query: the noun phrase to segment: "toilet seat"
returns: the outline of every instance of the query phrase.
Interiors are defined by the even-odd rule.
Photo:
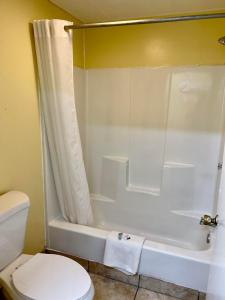
[[[17,293],[26,299],[43,300],[83,300],[90,299],[90,293],[93,293],[92,288],[91,280],[89,275],[84,268],[74,261],[66,257],[52,254],[39,254],[41,253],[35,255],[29,260],[12,273],[12,283]]]

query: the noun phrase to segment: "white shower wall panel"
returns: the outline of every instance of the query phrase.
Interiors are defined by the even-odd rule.
[[[99,70],[87,70],[87,105],[88,109],[87,114],[87,129],[86,133],[87,151],[87,165],[88,177],[91,191],[94,193],[99,194],[101,190],[101,185],[103,157],[106,155],[121,156],[127,156],[129,149],[129,131],[130,109],[130,76],[129,69],[103,69]]]
[[[188,248],[192,248],[190,241],[198,240],[199,236],[193,234],[199,225],[199,219],[202,213],[212,213],[215,196],[218,171],[217,166],[219,159],[223,129],[223,112],[225,67],[216,66],[212,67],[199,67],[195,66],[182,68],[126,68],[75,70],[75,78],[80,77],[75,88],[83,91],[76,91],[77,108],[89,185],[94,203],[96,226],[109,229],[132,228],[132,232],[148,235],[154,235],[163,236],[172,243],[182,244]]]
[[[129,134],[129,150],[128,155],[130,162],[130,176],[129,180],[132,185],[156,188],[160,189],[162,178],[162,167],[164,160],[164,152],[167,116],[169,84],[170,78],[170,73],[168,69],[135,68],[137,69],[130,69],[130,111]]]
[[[192,190],[193,194],[183,209],[188,208],[203,211],[211,211],[215,194],[217,178],[219,157],[221,142],[223,121],[224,81],[225,76],[224,71],[224,67],[197,67],[195,68],[177,68],[171,71],[171,81],[169,95],[169,105],[167,129],[167,136],[165,156],[165,161],[173,161],[180,163],[192,164],[194,167]]]
[[[167,91],[169,76],[168,70],[159,69],[157,70],[145,69],[102,69],[100,70],[88,70],[88,94],[87,98],[88,104],[87,134],[88,152],[88,171],[91,187],[94,186],[95,193],[99,193],[101,184],[100,180],[101,176],[102,162],[103,155],[129,157],[130,162],[129,169],[129,185],[146,188],[159,189],[162,178],[162,169],[165,140],[165,129],[167,113]]]

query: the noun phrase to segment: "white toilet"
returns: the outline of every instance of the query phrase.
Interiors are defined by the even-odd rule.
[[[28,255],[22,254],[29,203],[28,197],[24,194],[20,192],[12,191],[0,196],[0,285],[6,298],[17,300],[27,299],[40,300],[92,300],[94,295],[94,289],[89,275],[84,268],[74,261],[66,257],[52,254],[44,254]]]

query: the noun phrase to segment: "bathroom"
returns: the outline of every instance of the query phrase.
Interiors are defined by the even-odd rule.
[[[66,299],[177,300],[218,300],[225,299],[224,277],[225,247],[223,221],[225,213],[224,176],[223,171],[224,141],[225,37],[225,4],[223,0],[207,1],[177,1],[133,0],[127,1],[73,0],[1,0],[0,5],[1,24],[0,47],[0,166],[0,299],[35,299],[39,300]],[[128,270],[126,264],[129,259],[124,253],[127,244],[134,242],[136,247],[126,250],[133,255],[130,264],[135,270]],[[18,289],[15,282],[4,285],[14,275],[8,272],[12,264],[15,269],[14,276],[23,286]],[[39,265],[42,276],[38,277],[30,271],[35,260]],[[111,243],[114,236],[116,244],[124,243],[125,247],[113,252]],[[73,281],[68,274],[76,266],[79,279]],[[90,296],[79,295],[87,280]],[[30,287],[31,295],[21,291],[25,285]],[[45,34],[56,43],[46,44]],[[73,288],[73,296],[69,297],[69,282]],[[18,247],[9,239],[17,236]],[[35,279],[40,289],[33,290]],[[112,253],[118,261],[112,265]],[[60,283],[57,289],[55,283],[58,279]],[[45,295],[43,285],[48,291]],[[53,55],[48,50],[52,47]]]

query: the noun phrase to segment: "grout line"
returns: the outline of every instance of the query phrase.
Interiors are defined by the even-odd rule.
[[[138,288],[138,286],[136,285],[131,284],[127,282],[114,278],[111,277],[104,274],[97,273],[93,272],[88,272],[88,273],[102,277],[106,278],[107,279],[121,283],[126,285],[130,285],[129,286]]]
[[[121,283],[125,285],[130,285],[128,286],[134,287],[138,289],[140,287],[137,285],[132,284],[128,282],[127,282],[117,279],[111,277],[104,274],[101,274],[93,272],[88,271],[89,274],[91,274],[106,278],[107,279],[111,279],[109,280],[115,281]]]
[[[139,287],[138,285],[137,288],[137,289],[134,296],[134,300],[136,299],[138,293]]]
[[[141,275],[138,275],[138,285],[137,285],[139,289],[140,285]]]
[[[139,288],[140,288],[140,285],[141,275],[138,275],[138,282],[137,289],[135,294],[134,299],[135,300],[137,296]]]

